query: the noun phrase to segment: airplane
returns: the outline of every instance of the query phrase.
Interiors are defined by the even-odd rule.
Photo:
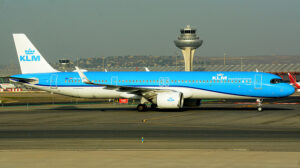
[[[289,72],[288,74],[290,81],[290,83],[296,87],[298,93],[300,90],[300,83],[296,81],[296,77],[291,75]]]
[[[146,103],[151,103],[151,108],[156,109],[182,109],[185,100],[198,99],[257,99],[257,111],[263,111],[262,104],[262,100],[266,98],[280,98],[289,96],[295,92],[294,87],[282,81],[281,77],[273,74],[258,72],[90,72],[83,72],[76,66],[76,72],[59,72],[50,65],[30,41],[25,34],[13,34],[14,41],[22,74],[10,76],[10,80],[14,82],[18,82],[24,85],[57,94],[85,98],[125,98],[140,99],[140,104],[137,105],[137,111],[146,111],[147,107]]]

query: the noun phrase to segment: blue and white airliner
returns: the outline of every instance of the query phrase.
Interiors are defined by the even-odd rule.
[[[183,108],[184,101],[193,99],[197,100],[206,99],[256,99],[258,103],[258,111],[262,111],[262,100],[265,98],[280,98],[289,96],[295,92],[294,87],[282,81],[281,77],[272,74],[259,72],[84,72],[76,66],[76,72],[60,72],[51,67],[40,53],[30,41],[25,34],[13,34],[15,44],[22,74],[14,75],[10,77],[11,81],[22,83],[23,85],[35,88],[57,94],[83,98],[125,98],[140,99],[142,103],[137,106],[137,111],[145,111],[147,108],[146,104],[151,103],[153,108],[166,109],[176,109]]]

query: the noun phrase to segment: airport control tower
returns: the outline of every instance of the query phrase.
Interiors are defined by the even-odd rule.
[[[177,40],[174,41],[175,45],[179,48],[180,48],[183,54],[185,63],[185,71],[192,71],[193,60],[194,54],[196,49],[201,46],[203,41],[199,39],[196,34],[196,29],[191,28],[188,24],[185,28],[180,30],[180,34],[181,33]]]

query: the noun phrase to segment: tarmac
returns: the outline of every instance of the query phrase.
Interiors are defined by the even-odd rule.
[[[136,105],[104,104],[99,103],[67,104],[21,105],[0,107],[0,167],[154,167],[189,167],[193,166],[212,167],[300,167],[300,112],[299,97],[289,97],[291,98],[266,101],[263,112],[257,112],[255,104],[251,101],[218,103],[204,103],[198,108],[190,108],[183,110],[162,110],[142,112],[136,112]]]

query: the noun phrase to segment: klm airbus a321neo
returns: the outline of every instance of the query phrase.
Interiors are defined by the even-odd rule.
[[[258,111],[262,111],[262,98],[276,98],[285,97],[293,94],[295,90],[293,86],[282,82],[282,79],[278,76],[271,74],[259,72],[83,72],[76,66],[76,72],[60,72],[51,67],[40,53],[29,40],[25,34],[13,34],[14,39],[22,74],[11,76],[11,80],[35,88],[58,94],[76,97],[89,98],[127,98],[140,99],[142,103],[137,106],[138,111],[143,111],[147,109],[146,103],[152,103],[151,107],[156,107],[160,109],[175,109],[182,108],[185,99],[254,99],[258,100]]]

